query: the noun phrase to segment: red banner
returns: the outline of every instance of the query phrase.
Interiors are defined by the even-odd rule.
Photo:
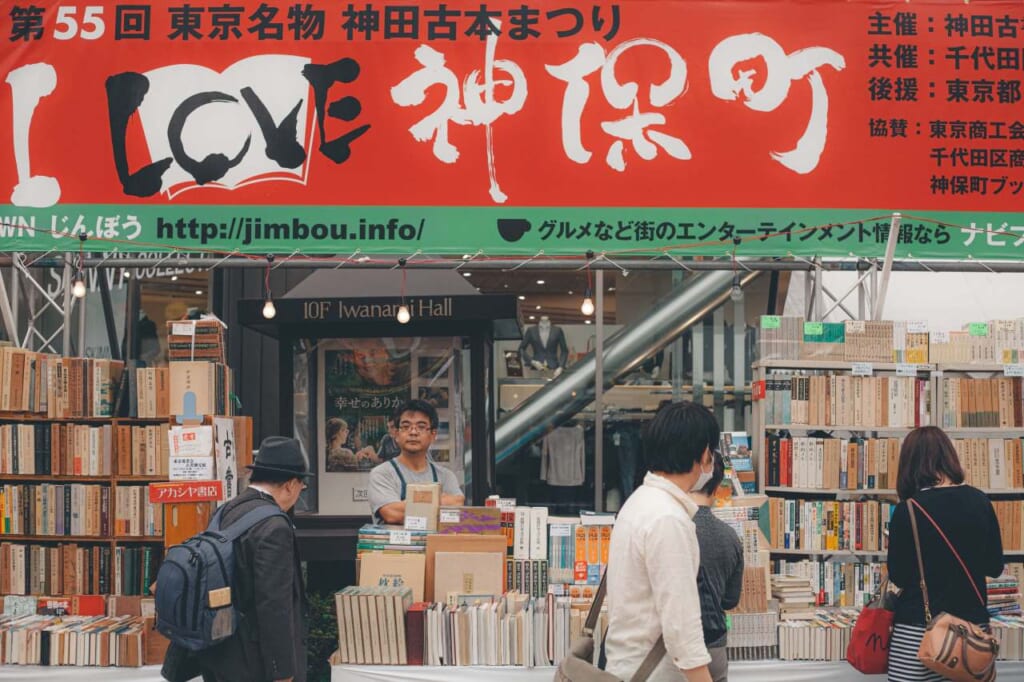
[[[702,209],[814,209],[984,212],[990,220],[1020,211],[1024,181],[1024,124],[1020,113],[1024,8],[1019,3],[703,1],[416,3],[180,3],[71,5],[15,0],[3,9],[0,106],[0,198],[16,209],[98,205],[192,208],[185,217],[204,218],[200,206],[639,207]],[[39,218],[54,230],[75,228],[75,218],[45,216]],[[104,236],[100,217],[84,225],[91,235]],[[221,242],[236,237],[228,217]],[[435,234],[429,246],[445,246],[445,234]],[[189,242],[197,233],[174,232]]]

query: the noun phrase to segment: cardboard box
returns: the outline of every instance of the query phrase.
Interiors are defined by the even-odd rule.
[[[438,552],[491,552],[504,555],[506,548],[506,538],[502,535],[476,535],[455,534],[451,535],[427,535],[424,593],[424,601],[431,602],[437,601],[434,594],[435,578],[435,557]]]

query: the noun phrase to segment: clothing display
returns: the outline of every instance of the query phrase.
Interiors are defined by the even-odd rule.
[[[519,349],[524,365],[535,367],[533,363],[539,363],[543,368],[552,369],[564,368],[568,360],[568,347],[564,332],[561,328],[553,325],[542,318],[539,324],[526,329]]]
[[[642,465],[642,440],[641,436],[642,422],[636,421],[611,421],[606,428],[605,448],[615,453],[618,463],[622,499],[626,499],[632,494],[636,487],[638,479],[643,476]]]
[[[585,479],[585,461],[584,430],[580,425],[556,428],[542,440],[540,478],[551,486],[581,486]]]

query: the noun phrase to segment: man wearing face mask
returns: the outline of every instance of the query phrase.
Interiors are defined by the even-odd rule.
[[[652,650],[665,652],[648,681],[653,682],[712,682],[708,664],[712,661],[705,643],[697,581],[700,553],[694,518],[699,508],[689,491],[708,483],[714,471],[712,452],[719,441],[720,427],[709,409],[689,401],[664,405],[648,425],[643,438],[646,473],[643,484],[626,500],[613,527],[606,581],[609,623],[605,644],[606,670],[620,679],[631,679]]]

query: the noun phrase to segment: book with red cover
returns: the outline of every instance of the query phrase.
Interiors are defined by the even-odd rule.
[[[411,605],[405,616],[407,657],[407,665],[424,665],[425,632],[425,612],[431,605],[427,602],[418,602]]]
[[[102,595],[77,595],[71,597],[72,606],[71,615],[94,616],[102,616],[106,615],[106,597]]]

